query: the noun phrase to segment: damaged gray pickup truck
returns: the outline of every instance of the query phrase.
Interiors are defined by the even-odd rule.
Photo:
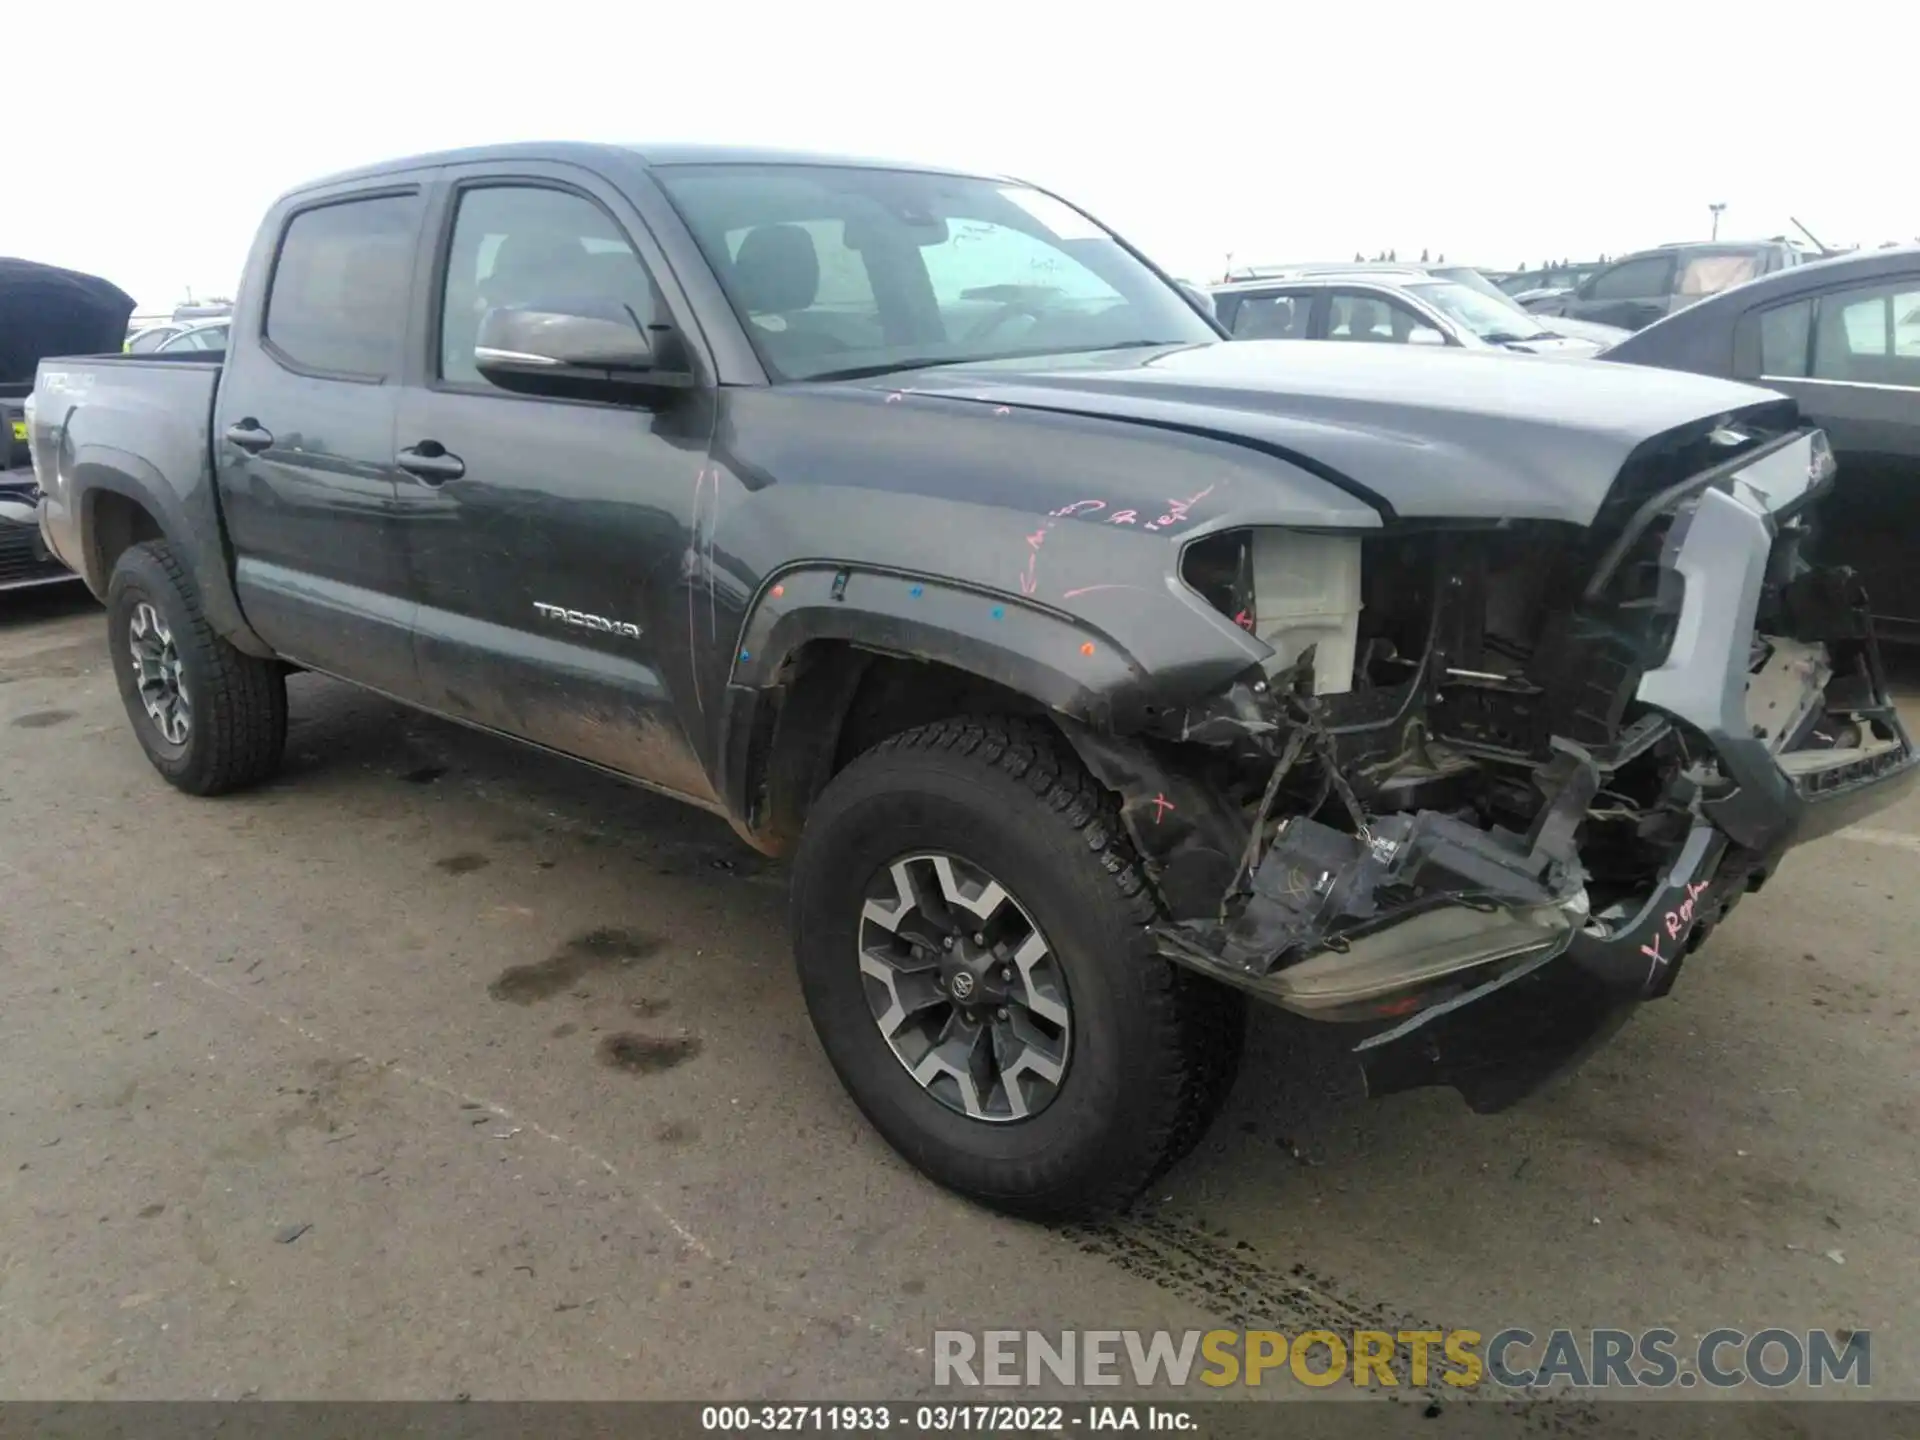
[[[1480,1110],[1511,1103],[1672,986],[1684,960],[1794,844],[1890,802],[1917,774],[1853,576],[1806,559],[1831,453],[1782,397],[1691,375],[1399,347],[1226,341],[1183,291],[1095,221],[1046,192],[1006,179],[758,153],[552,145],[423,156],[313,184],[273,208],[249,257],[226,356],[45,360],[29,426],[46,537],[109,605],[109,640],[133,728],[156,767],[181,789],[210,794],[264,778],[281,756],[289,670],[314,669],[712,809],[763,852],[793,855],[791,924],[803,992],[827,1056],[869,1119],[916,1166],[967,1195],[1029,1216],[1083,1215],[1125,1203],[1199,1137],[1235,1074],[1248,994],[1341,1029],[1374,1092],[1450,1083]]]

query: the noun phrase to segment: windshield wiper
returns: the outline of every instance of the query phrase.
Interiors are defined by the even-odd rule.
[[[1162,348],[1187,342],[1136,339],[1095,345],[1052,347],[963,356],[915,357],[813,373],[795,378],[810,381],[847,380],[873,377],[908,370],[976,364],[1074,354],[1096,353],[1101,351],[1146,348]]]
[[[997,357],[987,356],[965,357],[916,357],[818,372],[794,378],[808,381],[861,379],[908,370],[965,364]]]

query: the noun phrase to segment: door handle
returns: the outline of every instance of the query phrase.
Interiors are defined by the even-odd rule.
[[[399,452],[396,462],[399,468],[426,484],[436,486],[464,476],[464,462],[437,442],[428,440]]]
[[[270,448],[274,442],[274,436],[253,417],[246,417],[226,428],[224,435],[229,442],[249,453],[258,454]]]

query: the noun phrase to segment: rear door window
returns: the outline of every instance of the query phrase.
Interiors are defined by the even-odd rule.
[[[386,195],[331,203],[294,214],[283,234],[267,300],[265,334],[272,350],[296,368],[372,380],[386,379],[398,371],[407,318],[410,278],[422,209],[419,195]]]

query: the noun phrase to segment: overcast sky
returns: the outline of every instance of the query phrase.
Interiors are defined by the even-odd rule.
[[[260,212],[285,187],[362,161],[511,139],[708,140],[895,156],[1009,173],[1064,192],[1185,278],[1214,279],[1226,262],[1339,260],[1389,247],[1499,267],[1707,236],[1710,201],[1726,202],[1723,236],[1783,234],[1795,215],[1831,244],[1920,236],[1920,197],[1897,149],[1913,131],[1920,5],[1832,0],[1783,6],[1678,2],[1404,5],[1374,0],[1285,4],[904,0],[893,3],[596,3],[440,5],[173,0],[134,9],[35,9],[46,31],[7,67],[10,178],[0,197],[0,251],[106,275],[151,309],[233,288]]]

